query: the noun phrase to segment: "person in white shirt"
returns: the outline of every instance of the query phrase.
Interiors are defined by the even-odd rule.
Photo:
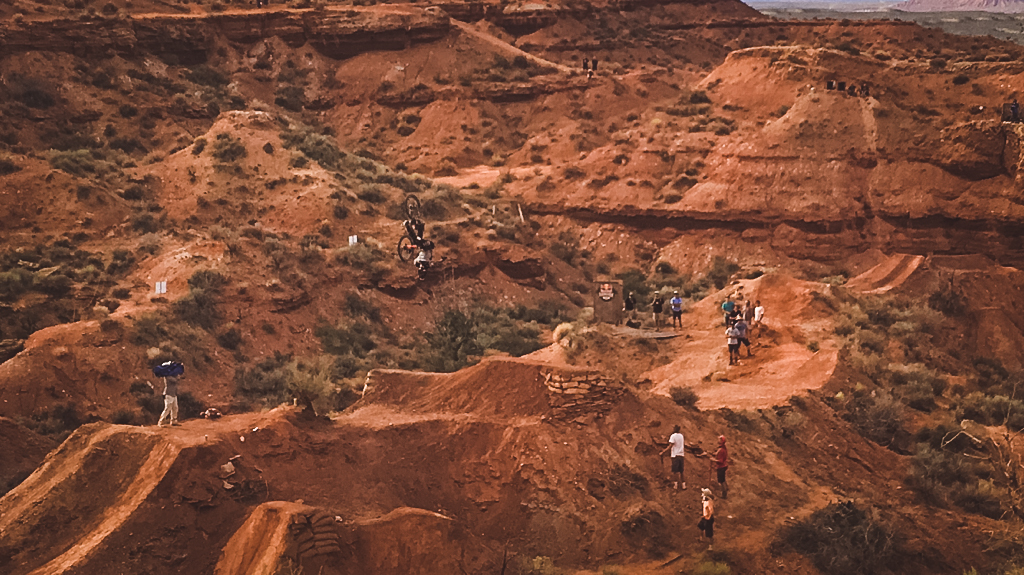
[[[671,469],[672,473],[678,473],[678,480],[674,482],[674,488],[679,489],[681,482],[683,491],[686,489],[684,470],[684,452],[685,448],[684,439],[679,425],[675,425],[667,446],[660,454],[662,457],[666,452],[671,452]]]
[[[753,319],[754,325],[760,325],[764,317],[765,310],[758,299],[755,304]]]

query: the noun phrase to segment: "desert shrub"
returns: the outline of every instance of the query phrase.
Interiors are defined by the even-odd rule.
[[[734,262],[729,261],[719,255],[713,259],[711,268],[707,273],[708,280],[719,290],[723,289],[727,284],[732,275],[739,271],[739,266]]]
[[[119,150],[127,154],[131,154],[137,151],[145,152],[148,150],[139,139],[132,137],[114,137],[109,142],[109,148]]]
[[[16,164],[9,159],[0,157],[0,176],[3,176],[11,174],[21,170],[21,167]]]
[[[289,149],[296,149],[312,160],[317,161],[324,169],[337,169],[341,160],[346,156],[338,147],[334,139],[326,135],[316,133],[311,127],[303,125],[290,126],[286,131],[281,134],[282,144]]]
[[[11,301],[32,288],[35,280],[34,274],[29,271],[22,268],[15,268],[5,272],[0,272],[0,300]]]
[[[231,137],[228,133],[221,133],[216,136],[211,154],[217,161],[227,163],[236,161],[247,156],[247,149],[240,139]]]
[[[443,372],[454,372],[468,364],[468,356],[482,353],[476,339],[476,327],[469,316],[459,310],[448,310],[435,320],[434,329],[425,335],[429,348],[422,358],[426,368],[432,371]]]
[[[334,363],[332,359],[322,356],[308,362],[292,362],[287,366],[288,376],[286,386],[287,393],[296,399],[298,404],[313,415],[325,413],[333,407],[332,399],[335,392],[335,386],[333,380]]]
[[[889,394],[882,392],[874,396],[868,395],[855,395],[847,400],[842,407],[841,414],[844,419],[854,424],[863,436],[883,446],[891,444],[896,435],[902,428],[902,417],[903,405]]]
[[[711,100],[705,91],[698,90],[691,93],[689,97],[689,102],[692,104],[711,104]]]
[[[203,137],[197,137],[193,142],[192,154],[196,156],[200,156],[205,149],[207,144],[207,140]]]
[[[30,417],[19,421],[22,424],[36,432],[45,435],[54,436],[57,440],[62,441],[85,422],[75,403],[69,401],[55,404],[44,410],[37,412]]]
[[[557,240],[552,242],[548,248],[552,255],[571,265],[580,254],[579,245],[579,239],[576,235],[569,231],[561,231]]]
[[[45,109],[51,107],[56,104],[56,99],[49,89],[40,81],[33,78],[20,78],[16,87],[14,96],[16,100],[31,108],[38,109]]]
[[[690,387],[673,386],[669,390],[669,395],[676,404],[685,407],[693,407],[699,399],[699,395]]]
[[[966,84],[970,81],[969,77],[963,74],[959,74],[952,79],[952,83],[955,85],[962,85]]]
[[[518,357],[540,349],[543,345],[538,338],[541,332],[536,324],[516,322],[512,316],[512,310],[492,308],[488,306],[477,306],[471,314],[471,320],[474,325],[475,337],[478,349],[483,350],[493,349]]]
[[[351,318],[364,318],[371,322],[380,324],[381,318],[380,309],[367,301],[356,292],[348,292],[345,296],[343,307]]]
[[[212,329],[220,319],[220,315],[216,299],[212,291],[192,288],[187,295],[174,302],[173,311],[180,319],[190,324],[206,329]]]
[[[146,234],[151,234],[156,232],[159,228],[158,222],[155,216],[148,212],[143,213],[139,213],[132,216],[131,221],[132,228],[137,231]]]
[[[672,546],[668,535],[670,531],[662,515],[655,510],[644,510],[637,512],[623,520],[620,524],[620,532],[630,543],[636,547],[644,549],[653,558],[663,557]]]
[[[281,86],[277,91],[275,97],[275,104],[290,111],[297,112],[301,112],[305,104],[305,93],[304,88],[297,86]]]
[[[314,330],[314,335],[320,339],[322,347],[325,352],[337,355],[355,355],[361,357],[370,351],[376,348],[377,344],[372,337],[373,331],[370,325],[362,322],[357,321],[346,325],[332,326],[326,323],[318,325]]]
[[[383,203],[387,198],[379,186],[371,184],[367,184],[360,186],[360,189],[356,193],[357,198],[364,201],[375,204]]]
[[[136,425],[140,424],[140,419],[138,413],[134,410],[122,408],[116,411],[111,415],[110,422],[119,425]]]
[[[335,251],[335,255],[340,262],[359,269],[370,271],[387,257],[380,245],[375,242],[367,241],[362,241],[353,245],[346,246],[339,248]]]
[[[928,304],[931,308],[948,316],[961,316],[966,310],[966,300],[960,293],[950,287],[946,287],[936,291],[929,296]]]
[[[698,563],[690,573],[693,575],[732,575],[732,571],[728,564],[721,562],[706,560]]]
[[[989,395],[979,392],[974,392],[960,399],[956,407],[955,414],[957,420],[969,419],[985,425],[1004,425],[1013,430],[1019,430],[1024,429],[1024,402],[1002,395]]]
[[[138,108],[131,104],[126,104],[121,105],[118,109],[118,114],[124,118],[130,118],[135,117],[138,113]]]
[[[291,356],[275,352],[275,356],[264,359],[250,369],[240,369],[235,372],[235,384],[237,393],[247,398],[275,402],[279,402],[284,400],[290,372],[288,365],[291,361]]]
[[[190,69],[185,72],[185,77],[191,82],[198,84],[216,88],[226,86],[229,82],[227,77],[219,71],[204,64],[201,64]]]
[[[518,304],[515,308],[510,311],[510,316],[514,319],[552,326],[568,318],[568,308],[563,304],[556,300],[541,300],[536,308],[528,308],[522,304]]]
[[[956,489],[952,493],[953,502],[968,512],[979,514],[994,519],[998,519],[1002,516],[1001,494],[990,481],[980,480],[965,484]]]
[[[192,275],[188,281],[189,289],[198,289],[210,291],[216,291],[221,289],[228,281],[226,277],[219,272],[212,270],[198,270]]]
[[[112,166],[107,162],[98,158],[92,151],[84,148],[64,151],[55,150],[50,152],[49,162],[52,167],[80,177],[92,174],[103,174],[110,170]]]
[[[778,535],[774,544],[776,548],[786,546],[810,558],[812,562],[821,572],[837,575],[870,575],[888,570],[899,552],[895,532],[880,519],[876,509],[860,509],[852,502],[831,503],[825,508],[817,510],[806,519],[784,527]]]
[[[555,566],[554,561],[549,557],[541,556],[531,558],[523,557],[518,560],[518,569],[519,575],[564,575],[565,571]]]
[[[35,288],[39,291],[55,297],[63,297],[69,292],[73,286],[73,281],[68,276],[58,273],[54,273],[47,275],[37,276],[35,284]]]
[[[1010,393],[1011,391],[1007,384],[1010,379],[1010,374],[1000,361],[992,358],[979,357],[974,359],[972,363],[976,373],[974,380],[977,386],[983,390]]]
[[[216,335],[217,343],[226,349],[233,350],[238,348],[242,342],[242,336],[240,330],[234,326]]]

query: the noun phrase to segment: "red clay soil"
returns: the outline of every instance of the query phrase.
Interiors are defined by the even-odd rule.
[[[57,442],[49,437],[38,434],[10,419],[0,417],[0,461],[5,462],[0,470],[0,489],[6,490],[15,486],[29,476],[40,464],[46,455],[57,446]]]
[[[0,557],[7,573],[182,572],[263,572],[289,559],[305,566],[323,563],[324,556],[301,556],[298,541],[286,535],[292,515],[311,506],[336,519],[338,550],[330,553],[328,574],[359,568],[372,573],[450,573],[454,561],[469,572],[495,572],[507,549],[516,557],[551,556],[561,565],[595,568],[608,563],[627,563],[650,573],[670,573],[695,560],[701,548],[692,524],[700,511],[697,487],[708,485],[707,460],[690,456],[687,491],[671,490],[665,460],[657,457],[674,422],[682,424],[689,443],[711,449],[719,433],[728,432],[733,460],[732,497],[719,502],[719,541],[739,572],[812,572],[798,555],[771,556],[766,550],[774,525],[809,513],[835,498],[853,498],[863,505],[884,505],[884,516],[909,535],[905,573],[955,572],[980,560],[986,520],[914,508],[912,492],[902,490],[904,458],[864,440],[814,398],[802,402],[806,423],[798,437],[782,436],[775,412],[686,411],[660,396],[644,400],[628,391],[608,414],[584,416],[585,424],[563,421],[544,408],[546,394],[536,377],[544,365],[529,361],[496,359],[450,376],[386,372],[355,407],[330,423],[301,421],[290,409],[187,423],[176,429],[136,428],[98,424],[83,427],[32,477],[0,501]],[[659,558],[679,555],[684,559],[671,568],[658,569]],[[955,551],[932,543],[960,537]],[[977,536],[954,535],[965,520]],[[417,523],[396,519],[394,513],[415,514]]]

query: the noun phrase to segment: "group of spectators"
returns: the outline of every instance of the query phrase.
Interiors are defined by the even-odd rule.
[[[677,474],[674,489],[686,489],[685,474],[685,452],[688,447],[692,452],[703,453],[699,447],[691,446],[686,446],[680,425],[675,425],[666,448],[661,452],[661,456],[670,452],[672,473]],[[714,495],[710,487],[710,474],[709,477],[709,486],[701,489],[701,517],[697,525],[703,538],[707,539],[709,545],[708,549],[712,551],[715,518],[714,511]],[[719,444],[710,461],[710,466],[716,471],[717,481],[721,489],[722,499],[727,499],[728,491],[726,476],[730,461],[726,444],[726,439],[723,434],[719,439]]]
[[[750,300],[746,300],[741,304],[734,300],[733,296],[729,296],[721,306],[723,312],[729,358],[729,365],[736,365],[740,358],[740,345],[746,346],[747,357],[752,357],[750,338],[750,334],[761,325],[765,312],[764,308],[759,300],[752,305]]]

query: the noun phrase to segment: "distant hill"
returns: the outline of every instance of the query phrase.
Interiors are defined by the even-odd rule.
[[[1007,13],[1024,13],[1024,0],[908,0],[893,7],[897,9],[914,12],[970,11],[981,11]]]

